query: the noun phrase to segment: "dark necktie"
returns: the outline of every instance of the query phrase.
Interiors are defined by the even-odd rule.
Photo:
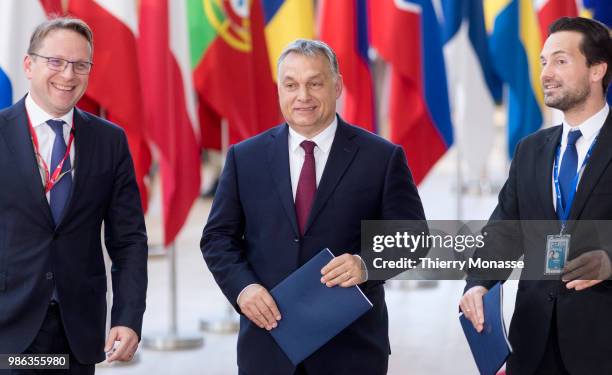
[[[305,140],[299,145],[305,150],[305,156],[299,178],[296,192],[295,205],[298,224],[300,232],[303,235],[308,218],[316,192],[316,173],[314,153],[313,152],[316,145],[314,142]]]
[[[63,175],[50,191],[50,206],[53,218],[56,225],[58,224],[69,197],[72,185],[72,177],[70,172],[66,172],[71,169],[70,157],[67,157],[63,164],[62,171],[66,175]],[[52,174],[66,153],[67,147],[63,133],[63,127],[64,121],[58,120],[48,120],[47,124],[51,127],[55,134],[55,140],[53,144],[51,159],[50,172]]]
[[[574,178],[576,177],[578,165],[578,157],[575,143],[582,135],[579,129],[568,132],[567,139],[567,145],[563,155],[561,166],[559,172],[558,178],[561,195],[562,204],[565,211],[569,210],[568,203],[569,197],[571,190],[575,188],[573,185]],[[556,211],[560,212],[559,207]]]

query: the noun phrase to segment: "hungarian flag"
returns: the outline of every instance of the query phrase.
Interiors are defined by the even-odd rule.
[[[103,115],[109,120],[121,126],[126,132],[131,153],[135,165],[137,181],[140,190],[143,209],[146,211],[148,201],[146,186],[144,180],[150,166],[151,160],[150,152],[146,143],[143,129],[145,125],[136,42],[136,35],[138,31],[137,4],[135,0],[126,1],[92,0],[69,0],[69,13],[84,20],[91,28],[94,34],[94,66],[90,75],[88,89],[78,107]]]
[[[272,79],[264,33],[263,13],[260,0],[244,1],[214,1],[188,0],[187,10],[190,35],[191,61],[194,83],[198,95],[202,145],[206,148],[220,148],[221,142],[220,119],[227,119],[229,126],[229,144],[235,143],[259,133],[277,124],[280,120],[280,115],[276,87]]]
[[[370,3],[372,42],[380,54],[392,67],[389,116],[390,120],[390,140],[404,147],[415,182],[420,183],[429,171],[453,143],[452,126],[450,116],[448,92],[440,28],[431,0],[383,0]]]
[[[196,116],[189,55],[187,20],[187,12],[184,1],[158,0],[141,0],[138,46],[139,47],[140,67],[145,114],[144,121],[148,138],[157,147],[161,179],[164,234],[164,246],[173,242],[184,223],[192,205],[199,193],[200,181],[200,167],[199,148],[194,131],[194,125]]]
[[[336,53],[344,83],[342,116],[348,122],[357,125],[374,132],[376,131],[375,121],[374,92],[371,72],[368,55],[369,44],[368,35],[368,25],[366,0],[324,0],[322,7],[320,36]]]

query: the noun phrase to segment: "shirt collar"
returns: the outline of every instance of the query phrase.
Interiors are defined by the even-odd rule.
[[[295,152],[300,146],[301,142],[305,140],[309,140],[315,142],[318,148],[323,152],[327,154],[330,151],[333,141],[337,127],[338,121],[335,115],[334,118],[330,125],[328,126],[321,132],[311,139],[308,139],[294,130],[289,126],[289,146],[291,152]]]
[[[569,131],[575,129],[579,129],[582,134],[581,138],[590,143],[599,132],[603,125],[608,115],[609,111],[609,105],[606,103],[602,109],[598,112],[577,126],[573,127],[569,126],[567,122],[563,121],[563,131],[561,143],[565,145],[567,141],[567,135]]]
[[[49,119],[62,120],[65,122],[64,126],[72,127],[73,120],[73,116],[74,108],[64,115],[58,118],[56,118],[47,113],[34,101],[29,93],[28,94],[25,100],[25,105],[28,116],[31,123],[34,128],[36,128],[46,123]]]

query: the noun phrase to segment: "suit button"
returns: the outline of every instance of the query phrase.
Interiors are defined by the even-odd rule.
[[[46,279],[48,280],[52,280],[53,278],[53,273],[51,272],[47,272],[46,275]]]
[[[300,241],[300,240],[297,236],[296,239],[295,237],[293,241],[296,243],[299,243]]]
[[[55,241],[58,237],[58,233],[56,232],[54,232],[52,237]]]
[[[548,296],[548,300],[552,302],[553,300],[554,302],[555,297],[556,296],[552,293],[549,293]]]

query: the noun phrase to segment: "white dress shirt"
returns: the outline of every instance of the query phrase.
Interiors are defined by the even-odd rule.
[[[333,122],[320,133],[311,139],[308,139],[289,127],[288,143],[289,151],[289,159],[290,173],[293,197],[295,201],[298,182],[305,156],[305,150],[299,145],[305,140],[309,140],[317,144],[313,151],[315,160],[316,178],[316,185],[318,187],[328,158],[335,135],[337,127],[337,119],[335,116]]]
[[[74,109],[72,109],[62,117],[56,118],[47,113],[34,101],[28,92],[25,103],[27,114],[38,139],[39,149],[39,153],[49,168],[51,168],[51,159],[53,146],[55,139],[55,134],[51,127],[45,122],[48,120],[64,120],[63,131],[64,139],[67,145],[70,135],[70,131],[72,126]],[[70,165],[74,167],[75,144],[73,140],[70,151]],[[42,182],[44,187],[45,181],[44,170],[39,167]],[[48,202],[50,198],[50,191],[46,195]],[[71,170],[72,176],[74,176],[74,169]]]
[[[609,107],[607,102],[601,110],[582,123],[576,126],[570,126],[564,118],[563,123],[563,129],[561,138],[560,155],[557,167],[559,169],[561,165],[564,153],[567,146],[567,138],[569,131],[579,129],[582,134],[575,143],[578,158],[577,167],[577,172],[580,172],[577,188],[584,170],[581,171],[582,164],[591,145],[599,133],[609,113]],[[557,203],[556,190],[554,183],[554,171],[553,169],[552,180],[552,191],[553,203],[555,211]]]

